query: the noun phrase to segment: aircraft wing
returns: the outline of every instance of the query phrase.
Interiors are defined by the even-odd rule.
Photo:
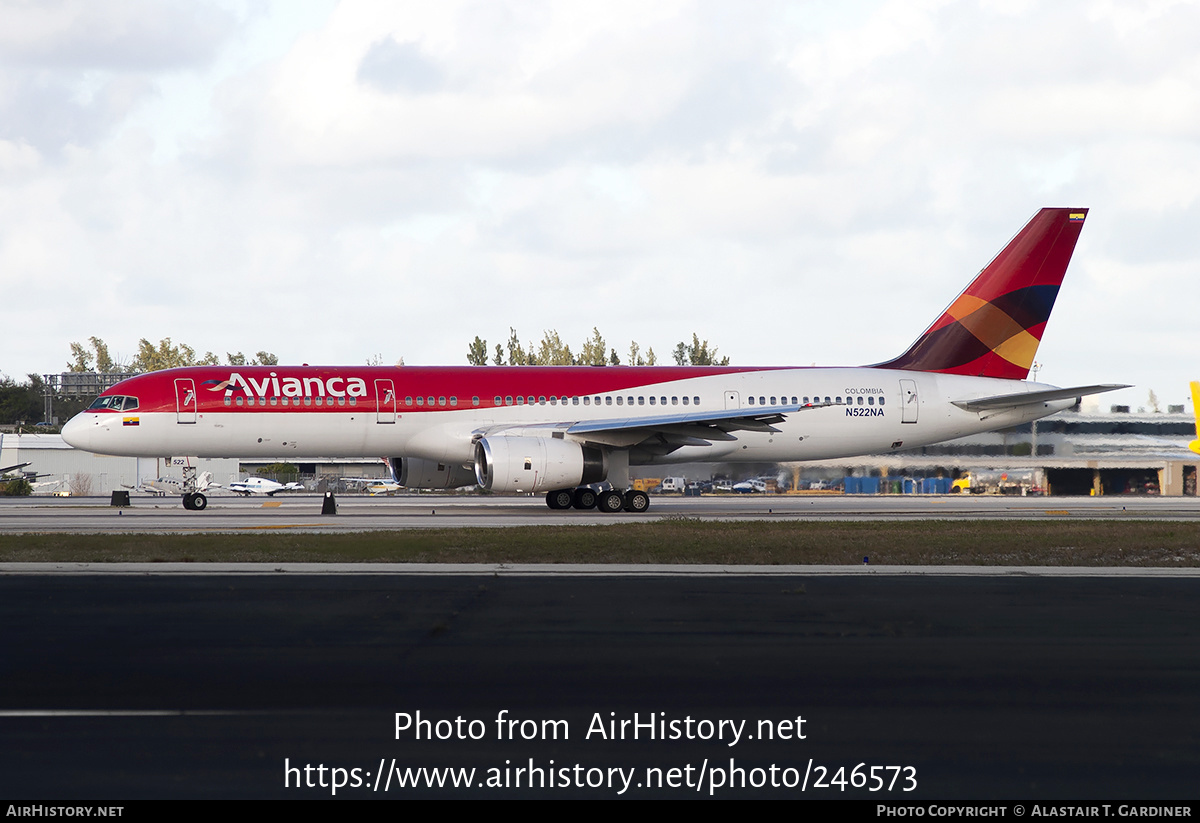
[[[952,401],[953,405],[968,411],[981,411],[1012,408],[1101,393],[1130,387],[1125,384],[1102,384],[1097,385],[1018,393],[959,401]]]
[[[577,440],[618,447],[631,447],[655,436],[663,444],[674,446],[708,446],[714,441],[732,441],[737,439],[733,431],[778,432],[773,424],[782,422],[787,415],[832,405],[818,404],[747,407],[715,411],[672,413],[597,420],[567,421],[557,424],[541,424],[490,429],[485,434],[493,434],[524,429],[555,430]]]

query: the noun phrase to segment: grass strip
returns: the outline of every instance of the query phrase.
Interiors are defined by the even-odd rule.
[[[137,534],[42,534],[0,535],[0,562],[305,562],[741,564],[760,565],[861,564],[866,556],[876,565],[1092,566],[1200,567],[1200,524],[1172,522],[1039,521],[775,522],[714,522],[668,517],[655,523],[607,525],[602,527],[546,526],[487,529],[421,529],[332,534],[277,533],[157,535]]]

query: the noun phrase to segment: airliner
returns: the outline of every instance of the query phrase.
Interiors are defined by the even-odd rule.
[[[694,462],[791,462],[893,452],[1032,421],[1076,405],[1082,396],[1126,387],[1108,384],[1061,388],[1026,380],[1088,210],[1049,208],[1040,210],[902,355],[886,362],[854,368],[693,366],[429,367],[200,366],[145,373],[113,386],[63,428],[63,439],[78,449],[112,455],[295,458],[389,456],[399,483],[409,488],[448,489],[474,484],[497,493],[544,494],[548,507],[644,512],[651,502],[645,492],[631,488],[629,467]],[[186,509],[205,509],[206,496],[192,488],[182,498]]]

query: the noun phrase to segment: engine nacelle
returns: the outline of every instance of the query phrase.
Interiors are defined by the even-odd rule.
[[[480,439],[475,448],[475,468],[476,480],[483,488],[499,492],[538,492],[569,488],[603,481],[608,473],[603,451],[563,439],[525,436],[498,436]]]
[[[396,469],[396,480],[400,485],[408,488],[431,489],[452,489],[475,484],[475,477],[472,471],[454,463],[442,463],[426,459],[405,457],[392,459],[392,464]]]

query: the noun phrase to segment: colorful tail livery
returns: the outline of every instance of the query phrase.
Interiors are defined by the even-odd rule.
[[[74,447],[105,454],[255,458],[388,457],[398,483],[411,488],[446,489],[475,484],[495,492],[544,494],[549,507],[642,512],[650,505],[645,492],[631,488],[630,466],[697,462],[760,463],[802,461],[894,452],[1030,421],[1073,406],[1081,396],[1123,387],[1103,384],[1062,388],[1025,381],[1087,211],[1083,209],[1046,209],[1038,213],[903,356],[887,363],[859,368],[773,367],[198,367],[143,374],[116,385],[64,427],[63,436]],[[184,508],[202,511],[208,502],[199,487],[185,489]]]
[[[897,359],[878,365],[886,368],[1012,379],[1026,379],[1088,211],[1081,208],[1049,208],[1040,210],[909,349]]]

